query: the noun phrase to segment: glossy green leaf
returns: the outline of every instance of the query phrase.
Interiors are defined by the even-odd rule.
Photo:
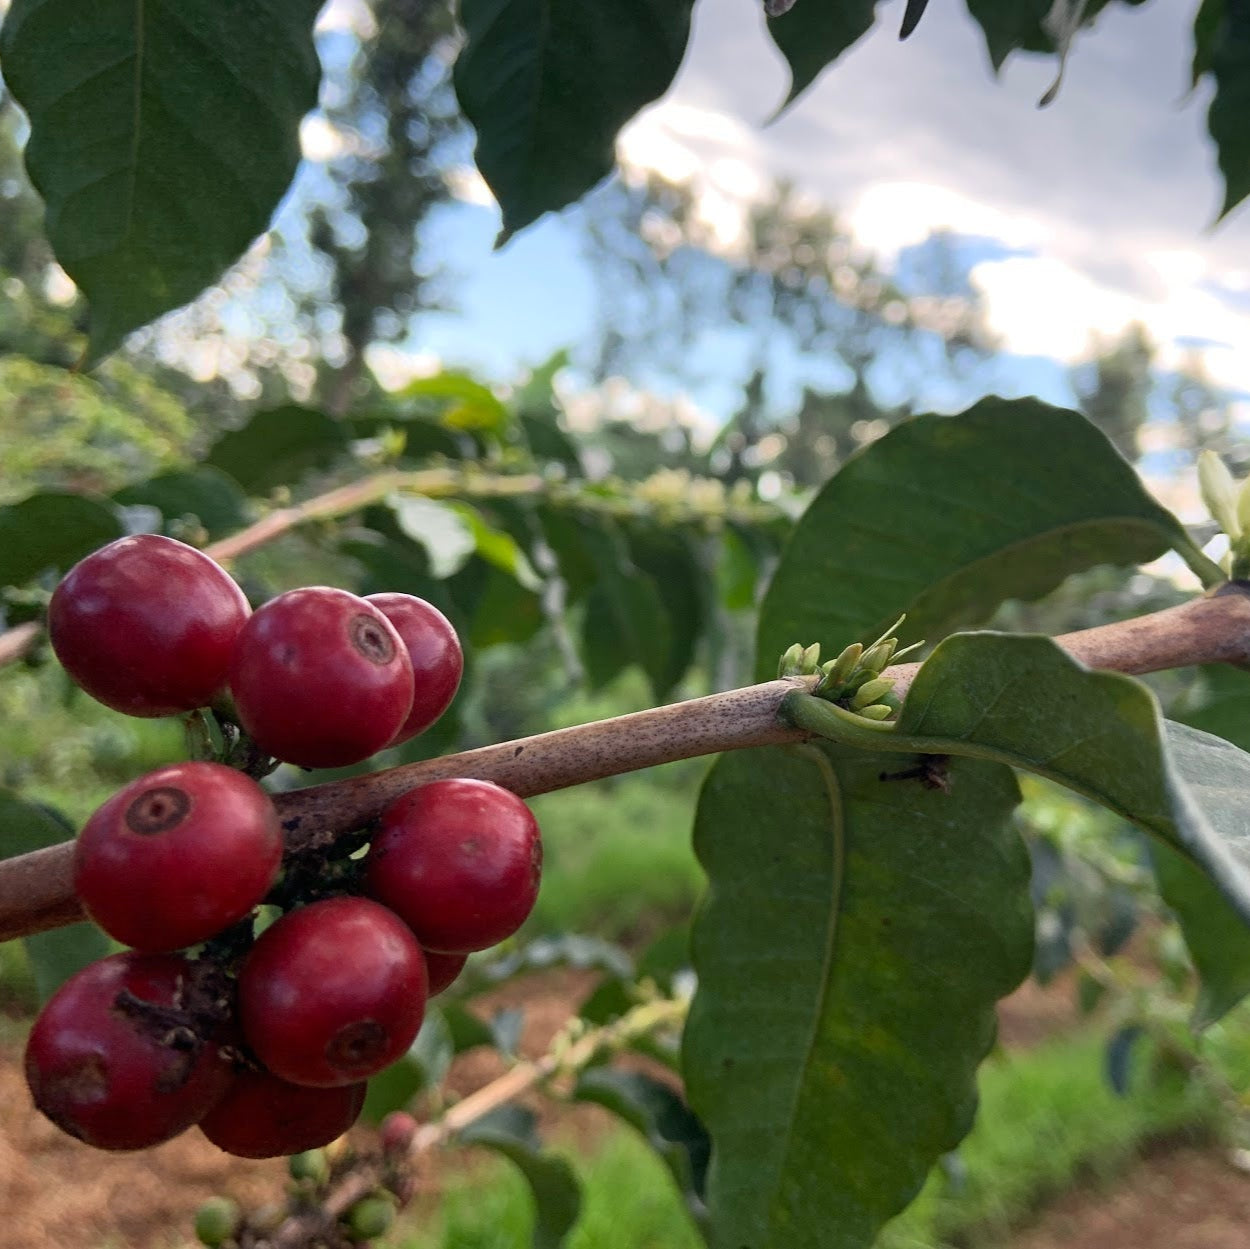
[[[865,1249],[883,1224],[910,1201],[939,1157],[956,1145],[971,1127],[976,1101],[975,1072],[995,1036],[994,1003],[1028,974],[1033,936],[1028,856],[1010,818],[1020,796],[1011,769],[976,759],[952,762],[947,791],[880,777],[901,764],[899,756],[832,746],[735,752],[719,759],[700,794],[694,843],[710,889],[693,931],[692,948],[699,983],[683,1041],[687,1096],[714,1140],[708,1192],[712,1249]]]
[[[1236,20],[1230,15],[1219,24],[1210,48],[1209,66],[1215,81],[1215,94],[1208,113],[1208,129],[1217,149],[1219,167],[1224,179],[1225,193],[1220,215],[1224,216],[1250,194],[1250,127],[1246,124],[1250,113],[1250,24],[1243,16]]]
[[[576,1174],[566,1160],[542,1151],[535,1133],[535,1115],[521,1107],[510,1105],[477,1120],[461,1132],[458,1138],[461,1143],[486,1147],[507,1157],[521,1172],[528,1183],[534,1200],[536,1215],[532,1242],[533,1249],[560,1249],[580,1214],[581,1194]]]
[[[832,64],[848,49],[871,29],[875,20],[876,0],[799,0],[786,14],[767,20],[769,34],[791,68],[791,85],[782,108],[789,105],[812,84],[822,71]]]
[[[750,610],[755,604],[755,597],[760,575],[759,562],[754,546],[734,526],[727,526],[722,532],[716,567],[716,582],[723,605],[730,611]]]
[[[1223,574],[1195,548],[1178,520],[1154,501],[1105,436],[1079,414],[1031,400],[986,399],[957,417],[923,416],[906,422],[855,456],[822,489],[795,528],[763,602],[759,629],[758,680],[775,676],[777,659],[792,643],[820,642],[832,654],[853,640],[870,640],[906,611],[905,640],[930,639],[986,619],[1005,599],[1037,599],[1071,574],[1098,564],[1143,564],[1175,548],[1215,581]]]
[[[705,1128],[673,1087],[642,1072],[621,1070],[606,1066],[596,1066],[581,1072],[573,1091],[573,1099],[596,1103],[615,1114],[640,1132],[670,1171],[692,1214],[701,1222],[706,1216],[705,1193],[711,1143]]]
[[[455,67],[455,83],[461,106],[477,132],[476,165],[502,207],[504,239],[544,214],[573,202],[612,171],[616,133],[635,113],[667,90],[682,59],[689,34],[693,0],[604,0],[590,5],[581,0],[462,0],[459,16],[468,38]]]
[[[1081,793],[1139,826],[1196,870],[1184,873],[1165,856],[1157,861],[1163,897],[1177,913],[1205,987],[1200,1016],[1205,1022],[1245,994],[1250,963],[1250,827],[1245,818],[1245,795],[1250,792],[1250,756],[1224,740],[1183,725],[1164,723],[1151,690],[1131,677],[1085,669],[1047,638],[984,634],[957,635],[941,643],[916,676],[893,733],[860,732],[862,741],[913,750],[927,740],[934,753],[980,755],[1038,773]],[[833,712],[826,722],[846,742],[845,720]],[[1204,877],[1212,881],[1228,902],[1222,906],[1215,888],[1203,888]],[[819,700],[801,697],[808,711]]]
[[[234,479],[214,468],[202,466],[189,470],[171,472],[119,490],[111,497],[122,506],[151,506],[157,508],[165,519],[168,532],[168,522],[191,516],[202,525],[210,538],[215,539],[243,528],[248,522],[246,497]]]
[[[0,32],[0,54],[6,83],[31,120],[26,165],[46,204],[48,234],[60,263],[83,291],[91,304],[91,356],[97,359],[117,346],[126,333],[193,298],[231,264],[264,229],[293,177],[300,155],[299,123],[316,102],[320,71],[311,33],[319,3],[240,0],[181,0],[176,4],[137,4],[114,0],[15,0]]]
[[[498,644],[523,643],[535,635],[546,621],[540,596],[522,585],[512,576],[481,560],[474,560],[448,580],[454,608],[450,615],[467,650],[482,649]],[[467,620],[467,628],[461,626]]]
[[[224,434],[213,444],[205,458],[206,463],[231,477],[251,495],[264,494],[276,487],[293,485],[307,472],[331,468],[348,448],[351,428],[321,412],[295,405],[285,405],[255,413],[242,428]]]
[[[70,493],[46,492],[33,495],[16,504],[0,507],[0,585],[21,585],[44,572],[63,573],[86,554],[124,535],[117,511],[106,502]]]

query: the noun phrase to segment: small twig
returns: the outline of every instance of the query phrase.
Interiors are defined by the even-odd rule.
[[[548,1052],[536,1060],[522,1062],[456,1104],[437,1119],[417,1130],[408,1152],[408,1164],[416,1164],[426,1154],[447,1143],[473,1123],[560,1074],[581,1071],[603,1051],[684,1021],[688,1006],[686,999],[663,999],[641,1003],[616,1020],[584,1034],[569,1043],[566,1033],[558,1036]],[[358,1201],[378,1188],[383,1172],[376,1159],[364,1156],[322,1199],[319,1209],[292,1214],[271,1237],[257,1241],[257,1249],[306,1249],[312,1239],[330,1227]]]

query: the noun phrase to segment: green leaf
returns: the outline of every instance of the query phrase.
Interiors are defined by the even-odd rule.
[[[108,956],[113,948],[104,933],[92,923],[82,922],[25,937],[23,941],[34,977],[40,1003],[46,1002],[66,980],[90,964]]]
[[[448,580],[455,609],[450,615],[467,649],[481,649],[500,644],[525,642],[535,635],[545,622],[540,596],[523,586],[512,576],[480,560],[474,560]],[[460,621],[468,621],[467,629],[461,627]]]
[[[914,1197],[933,1164],[969,1131],[976,1103],[975,1072],[995,1038],[994,1003],[1028,974],[1032,943],[1028,855],[1010,820],[1019,795],[1011,769],[974,759],[951,763],[948,792],[880,777],[900,765],[899,756],[835,747],[733,752],[716,763],[700,795],[694,843],[710,885],[692,937],[699,982],[683,1041],[687,1096],[714,1140],[708,1192],[713,1249],[865,1249],[882,1225]]]
[[[566,1160],[541,1151],[535,1132],[535,1115],[519,1107],[508,1105],[477,1120],[461,1132],[458,1138],[461,1143],[487,1147],[505,1156],[517,1167],[528,1182],[535,1204],[536,1217],[532,1241],[533,1249],[559,1249],[580,1214],[581,1194],[576,1174]]]
[[[628,532],[630,562],[650,578],[661,600],[670,627],[666,660],[657,689],[657,697],[666,696],[681,680],[694,662],[698,642],[706,627],[709,601],[713,593],[709,576],[689,535],[676,530],[634,526]]]
[[[330,468],[349,447],[350,427],[321,412],[295,405],[284,405],[255,413],[243,428],[225,433],[213,444],[204,462],[231,477],[250,495],[262,495],[279,486],[292,486],[309,471]]]
[[[466,503],[454,502],[446,505],[464,520],[473,541],[475,553],[488,563],[515,578],[524,588],[537,593],[541,591],[543,583],[517,541],[507,531],[491,526],[477,509]]]
[[[16,504],[0,507],[0,585],[21,585],[46,571],[63,573],[84,556],[124,534],[117,511],[106,502],[70,493],[46,492],[33,495]]]
[[[121,506],[151,506],[158,508],[167,523],[190,515],[197,518],[212,539],[237,531],[247,524],[247,500],[237,483],[230,477],[214,468],[201,466],[190,470],[171,472],[119,490],[111,497]]]
[[[544,214],[573,202],[612,171],[616,133],[637,111],[666,92],[682,59],[689,35],[693,0],[604,0],[591,6],[582,0],[461,0],[460,19],[468,38],[455,67],[455,83],[461,106],[477,132],[476,165],[502,207],[504,239]]]
[[[1071,574],[1096,565],[1145,563],[1174,548],[1216,581],[1224,577],[1194,546],[1179,521],[1154,501],[1104,435],[1077,413],[1031,400],[1007,401],[994,397],[953,418],[929,415],[907,421],[851,459],[824,487],[802,517],[785,549],[761,609],[757,680],[774,676],[778,657],[793,643],[821,642],[832,655],[848,642],[873,638],[906,611],[905,640],[929,638],[982,621],[1007,598],[1039,598]]]
[[[401,390],[395,399],[433,399],[447,401],[440,416],[440,422],[445,428],[455,431],[486,433],[499,438],[506,432],[511,422],[510,412],[489,387],[466,374],[445,371],[431,377],[414,380]]]
[[[1200,80],[1212,67],[1212,51],[1216,44],[1225,13],[1225,0],[1203,0],[1194,19],[1193,34],[1193,49],[1191,73],[1191,86],[1196,87]]]
[[[1162,855],[1157,864],[1162,896],[1176,911],[1205,988],[1201,1017],[1209,1022],[1213,1011],[1226,1008],[1245,994],[1250,966],[1250,830],[1245,819],[1245,794],[1250,792],[1250,756],[1224,740],[1182,725],[1164,723],[1151,690],[1128,675],[1087,670],[1047,638],[984,634],[957,635],[943,642],[921,668],[903,706],[895,732],[868,734],[861,739],[891,749],[930,749],[931,753],[980,755],[1032,771],[1077,791],[1139,826],[1213,882],[1236,913],[1219,904],[1218,895]],[[803,720],[810,727],[824,714],[841,741],[851,738],[832,723],[847,724],[834,710]],[[802,696],[805,708],[820,701]]]
[[[1227,665],[1218,664],[1199,667],[1200,683],[1182,709],[1171,709],[1171,719],[1226,739],[1244,750],[1250,750],[1250,673]]]
[[[704,1201],[711,1142],[703,1125],[674,1088],[644,1073],[599,1066],[582,1071],[573,1090],[573,1099],[593,1102],[609,1110],[639,1131],[667,1166],[692,1213],[701,1220],[707,1215]]]
[[[716,580],[722,603],[729,611],[743,611],[753,608],[760,575],[758,557],[754,547],[734,526],[726,526],[722,532],[716,568]]]
[[[91,923],[77,923],[58,929],[23,938],[40,1001],[44,1002],[71,976],[89,964],[109,954],[111,946],[104,934]],[[74,832],[73,824],[59,810],[22,799],[10,791],[0,789],[0,855],[8,857],[31,852],[72,839]]]
[[[1250,111],[1250,24],[1243,16],[1236,20],[1229,14],[1219,25],[1210,49],[1209,66],[1215,80],[1215,94],[1208,113],[1208,128],[1217,149],[1219,167],[1224,177],[1225,195],[1219,216],[1225,216],[1250,193],[1250,128],[1246,124]]]
[[[800,0],[784,15],[768,19],[768,32],[785,58],[791,70],[791,87],[781,108],[787,107],[812,84],[820,74],[873,27],[877,0]]]
[[[609,527],[583,529],[580,536],[595,568],[595,582],[586,600],[582,631],[582,656],[591,689],[600,690],[633,663],[644,671],[658,700],[662,698],[671,668],[671,624],[655,581],[632,563],[621,531]]]
[[[457,506],[421,496],[393,495],[387,501],[402,534],[423,547],[427,557],[429,574],[439,580],[446,579],[462,569],[474,553],[477,543],[470,520]]]
[[[1056,9],[1053,0],[965,0],[969,13],[982,29],[992,64],[996,73],[1010,54],[1016,50],[1037,53],[1055,53],[1059,50],[1054,37],[1046,27],[1045,20]],[[1082,11],[1081,26],[1088,26],[1111,0],[1088,0]],[[1146,0],[1123,0],[1130,5],[1142,4]]]
[[[137,4],[120,0],[15,0],[0,32],[0,52],[6,83],[31,120],[26,166],[47,207],[47,231],[58,259],[92,305],[90,357],[95,360],[115,348],[129,331],[188,301],[218,277],[263,230],[293,177],[300,155],[299,122],[316,103],[320,71],[311,33],[319,4],[306,0],[285,4],[247,0],[181,0],[176,4]]]

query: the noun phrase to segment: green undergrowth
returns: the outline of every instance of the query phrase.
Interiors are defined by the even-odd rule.
[[[1154,1078],[1151,1045],[1141,1044],[1133,1060],[1131,1094],[1120,1098],[1109,1088],[1104,1075],[1105,1037],[1091,1032],[1058,1037],[1032,1050],[992,1058],[981,1071],[981,1105],[977,1125],[950,1166],[936,1168],[918,1201],[884,1231],[876,1249],[1001,1249],[1012,1230],[1052,1197],[1080,1183],[1111,1183],[1149,1146],[1162,1140],[1214,1138],[1222,1127],[1218,1101],[1208,1089],[1174,1071]],[[584,1186],[584,1211],[565,1249],[697,1249],[701,1244],[667,1172],[634,1134],[623,1128],[612,1131],[588,1150],[563,1150],[558,1135],[553,1146],[574,1161]],[[533,1224],[532,1206],[524,1181],[506,1163],[486,1161],[469,1174],[454,1175],[437,1206],[406,1215],[386,1249],[529,1249]],[[1223,1064],[1250,1072],[1250,1017],[1214,1037]]]
[[[701,773],[682,764],[548,794],[530,801],[544,836],[543,886],[528,930],[535,934],[565,931],[592,932],[607,939],[640,942],[669,924],[687,918],[702,886],[702,877],[690,845],[691,814]]]

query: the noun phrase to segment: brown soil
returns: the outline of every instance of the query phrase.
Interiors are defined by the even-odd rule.
[[[0,1045],[0,1104],[8,1109],[0,1120],[0,1249],[181,1249],[194,1243],[189,1231],[194,1210],[210,1195],[225,1193],[250,1210],[282,1199],[286,1169],[281,1161],[259,1163],[230,1159],[193,1131],[165,1146],[136,1155],[99,1153],[65,1137],[32,1110],[20,1068],[20,1047]],[[1250,1244],[1250,1178],[1233,1169],[1219,1153],[1186,1147],[1146,1159],[1112,1189],[1071,1191],[1047,1208],[1032,1226],[1010,1242],[1010,1249],[1246,1249]],[[542,1054],[595,981],[594,973],[555,970],[512,983],[474,1003],[483,1016],[501,1008],[525,1007],[522,1055]],[[1013,1049],[1032,1045],[1073,1026],[1072,985],[1063,979],[1044,989],[1030,983],[1004,1002],[1000,1010],[1000,1041]],[[557,1107],[540,1098],[530,1101],[549,1127],[558,1121],[562,1138],[591,1145],[609,1121],[596,1106]],[[473,1051],[457,1061],[449,1079],[451,1093],[461,1097],[503,1072],[503,1061],[493,1052]],[[423,1167],[417,1205],[435,1196],[441,1165]],[[455,1151],[444,1164],[457,1169],[474,1162]]]
[[[1010,1249],[1157,1249],[1245,1249],[1250,1243],[1250,1176],[1236,1168],[1220,1152],[1181,1147],[1143,1159],[1114,1187],[1072,1191],[1053,1202],[1030,1227],[1013,1238]]]

